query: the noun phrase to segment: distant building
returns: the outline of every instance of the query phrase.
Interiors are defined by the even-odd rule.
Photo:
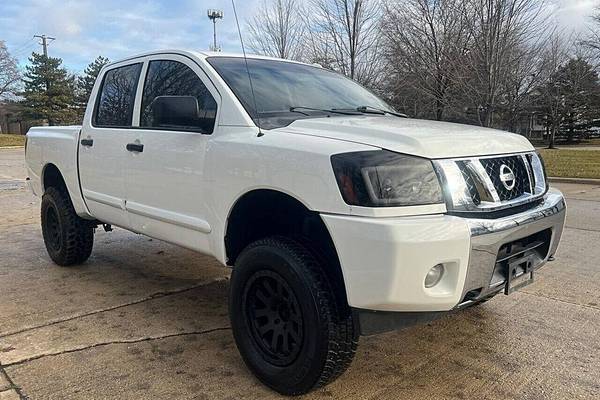
[[[533,111],[531,112],[527,112],[520,115],[515,127],[515,132],[524,136],[530,139],[546,139],[548,134],[548,129],[545,123],[545,115],[538,112]]]
[[[25,120],[21,115],[19,105],[11,102],[0,102],[0,133],[9,134],[25,134],[29,128],[36,123],[33,121]]]

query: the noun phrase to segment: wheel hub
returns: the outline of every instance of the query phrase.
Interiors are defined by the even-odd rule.
[[[283,303],[281,304],[280,304],[277,311],[278,311],[279,318],[284,322],[290,321],[289,320],[291,316],[291,312],[288,304]]]
[[[252,276],[248,282],[244,295],[244,306],[247,323],[255,343],[262,352],[264,357],[271,363],[278,366],[290,365],[297,357],[302,347],[304,335],[302,314],[295,294],[282,276],[272,271],[259,271]]]

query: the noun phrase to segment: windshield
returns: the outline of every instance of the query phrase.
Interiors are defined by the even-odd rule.
[[[357,83],[339,74],[317,67],[302,64],[280,61],[248,58],[247,61],[255,94],[256,108],[252,95],[245,62],[241,57],[217,57],[207,59],[228,85],[253,119],[256,124],[265,129],[270,129],[288,125],[296,119],[343,115],[363,115],[357,108],[365,106],[387,111],[393,111],[385,102]],[[349,111],[342,113],[330,112],[327,110],[344,110]]]

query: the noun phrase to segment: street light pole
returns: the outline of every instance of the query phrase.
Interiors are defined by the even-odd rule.
[[[220,49],[217,45],[216,26],[217,19],[222,19],[223,17],[223,10],[209,9],[207,11],[207,15],[209,19],[213,22],[213,45],[211,50],[214,51],[220,51]]]

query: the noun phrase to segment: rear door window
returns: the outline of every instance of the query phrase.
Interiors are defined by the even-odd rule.
[[[156,60],[149,63],[142,97],[140,123],[140,127],[168,130],[194,131],[208,134],[213,132],[217,108],[217,103],[198,75],[189,67],[181,62],[170,60]],[[164,107],[166,100],[175,105],[179,103],[185,106],[172,108]],[[183,109],[184,107],[188,112],[183,116],[169,110]]]
[[[112,69],[105,73],[99,95],[93,120],[94,126],[107,127],[131,127],[136,93],[137,87],[142,66],[142,63],[138,63]]]

